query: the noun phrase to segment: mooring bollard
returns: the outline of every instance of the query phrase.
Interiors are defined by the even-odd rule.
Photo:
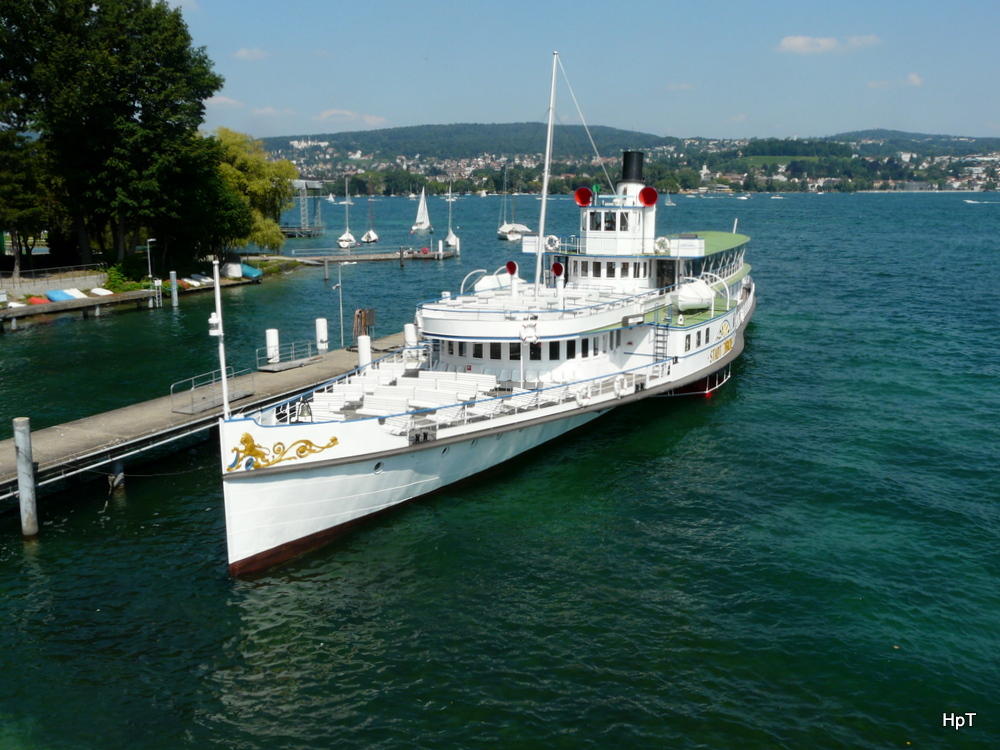
[[[317,349],[320,352],[327,352],[329,347],[328,340],[328,322],[326,318],[317,318],[315,322],[316,327]]]
[[[178,288],[176,271],[170,271],[171,297],[171,304],[173,308],[178,308]]]
[[[124,489],[125,483],[124,464],[119,460],[113,463],[111,472],[108,476],[109,488],[109,494],[112,494],[116,491]]]
[[[265,333],[266,341],[266,352],[269,364],[274,364],[280,362],[280,357],[279,334],[278,329],[266,329]]]
[[[15,448],[18,482],[18,490],[21,516],[22,534],[26,537],[33,537],[38,535],[38,528],[34,474],[30,429],[30,420],[27,416],[13,419]]]

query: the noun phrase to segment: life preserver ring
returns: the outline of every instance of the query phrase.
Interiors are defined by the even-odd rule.
[[[560,246],[560,241],[558,237],[554,235],[548,235],[545,240],[545,246],[548,251],[553,252],[558,250]]]
[[[591,399],[591,384],[587,383],[586,385],[581,385],[577,390],[575,395],[576,403],[579,408],[582,408],[588,405]]]
[[[620,374],[614,379],[614,391],[616,398],[622,398],[624,391],[626,383],[624,375]]]
[[[529,344],[535,344],[539,342],[539,337],[537,334],[537,328],[535,322],[525,322],[522,326],[520,337],[523,342]]]

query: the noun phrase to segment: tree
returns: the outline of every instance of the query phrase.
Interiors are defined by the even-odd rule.
[[[292,205],[293,188],[291,180],[297,179],[298,174],[293,164],[286,160],[270,161],[261,142],[246,135],[222,127],[215,132],[221,148],[220,172],[228,188],[242,199],[251,213],[253,229],[247,236],[234,240],[234,246],[245,246],[248,241],[268,250],[279,251],[284,243],[284,237],[280,229],[279,222],[281,212]]]
[[[134,249],[143,226],[156,219],[161,209],[162,181],[176,168],[173,162],[200,125],[204,114],[204,100],[221,87],[222,78],[213,72],[204,49],[194,49],[179,9],[172,9],[162,0],[62,0],[53,4],[28,0],[5,0],[0,16],[0,73],[13,84],[13,93],[25,103],[25,126],[38,133],[55,191],[72,216],[83,262],[89,262],[91,237],[100,238],[109,229],[113,253],[119,260]]]
[[[19,278],[22,258],[29,257],[35,240],[45,226],[45,202],[40,172],[41,166],[37,143],[18,132],[15,128],[3,125],[17,120],[18,100],[10,94],[11,86],[9,82],[0,83],[0,231],[6,230],[10,233],[14,258],[13,275],[15,279]]]

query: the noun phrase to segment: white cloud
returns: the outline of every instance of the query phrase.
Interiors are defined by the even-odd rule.
[[[319,114],[315,119],[320,121],[335,122],[361,122],[370,126],[376,126],[386,123],[386,118],[373,115],[366,115],[351,111],[336,109],[328,109]]]
[[[915,73],[910,73],[907,79],[908,84],[915,87],[923,85],[923,81],[919,75]]]
[[[246,105],[239,101],[225,96],[213,96],[206,100],[206,106],[221,109],[229,109],[242,108]]]
[[[876,35],[855,35],[848,38],[844,43],[833,37],[787,36],[782,39],[776,49],[781,52],[788,52],[798,54],[817,54],[858,49],[879,45],[883,41]]]
[[[267,106],[269,107],[256,108],[251,111],[255,115],[271,117],[272,116],[287,116],[289,115],[294,116],[296,113],[290,109],[278,110],[273,107]]]
[[[270,53],[265,50],[257,48],[250,49],[248,48],[242,48],[232,55],[235,58],[248,61],[258,61],[270,57]]]
[[[790,52],[798,54],[813,54],[829,52],[838,49],[839,45],[838,41],[832,37],[787,36],[782,39],[777,48],[780,52]]]

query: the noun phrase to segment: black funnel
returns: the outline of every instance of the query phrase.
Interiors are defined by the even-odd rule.
[[[643,183],[643,169],[644,153],[636,151],[623,151],[622,174],[622,181]]]

